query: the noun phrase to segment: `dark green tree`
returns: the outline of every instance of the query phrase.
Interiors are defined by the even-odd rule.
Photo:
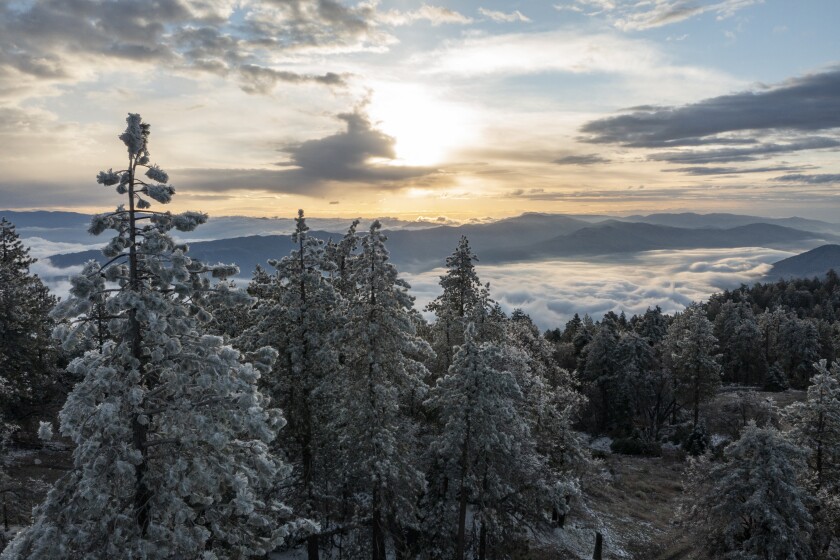
[[[20,413],[9,409],[29,401],[36,396],[43,398],[43,390],[56,381],[58,352],[50,335],[55,322],[48,315],[57,301],[39,277],[30,272],[30,266],[37,260],[29,256],[29,251],[20,240],[13,224],[3,218],[0,222],[0,385],[3,389],[0,405],[7,412]]]

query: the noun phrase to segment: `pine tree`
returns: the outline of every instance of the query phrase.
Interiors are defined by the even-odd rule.
[[[814,321],[809,319],[798,319],[794,317],[783,324],[780,334],[779,342],[782,349],[782,360],[790,380],[790,386],[797,389],[803,389],[807,388],[811,378],[816,372],[813,365],[820,360],[819,332]]]
[[[724,380],[743,384],[756,385],[761,384],[768,368],[763,346],[764,339],[751,307],[747,302],[737,302],[727,301],[722,306],[715,319],[714,330],[722,353],[721,357],[722,375]]]
[[[264,377],[265,390],[282,408],[288,423],[282,438],[282,450],[293,462],[294,493],[291,499],[296,511],[323,524],[325,507],[323,502],[329,493],[328,484],[331,477],[325,466],[326,461],[328,432],[326,425],[331,411],[325,398],[334,373],[338,368],[338,356],[331,339],[340,324],[340,317],[336,314],[339,297],[326,275],[334,269],[325,256],[323,241],[309,235],[303,212],[301,209],[296,219],[296,228],[291,237],[297,247],[283,259],[268,261],[277,270],[272,279],[275,288],[265,291],[265,296],[252,312],[253,327],[241,337],[246,348],[255,349],[265,345],[271,346],[279,352],[279,358],[272,373]],[[319,539],[317,533],[307,537],[308,559],[313,560],[319,557]]]
[[[799,560],[811,559],[808,535],[812,528],[811,516],[807,507],[811,499],[799,482],[799,474],[804,466],[803,451],[787,440],[774,428],[759,428],[752,422],[743,432],[740,439],[726,447],[723,462],[712,464],[703,459],[695,466],[691,500],[695,502],[692,512],[699,529],[696,534],[698,541],[714,558],[741,559],[746,560],[771,558]]]
[[[29,256],[29,249],[24,246],[15,230],[15,226],[3,218],[0,222],[0,388],[0,411],[10,414],[12,408],[37,396],[43,400],[45,389],[55,382],[58,354],[50,335],[54,322],[48,315],[57,301],[37,275],[30,274],[30,266],[37,261]]]
[[[785,408],[785,418],[792,427],[791,436],[806,449],[807,455],[806,461],[810,471],[808,486],[816,498],[818,507],[812,508],[815,528],[812,534],[812,545],[822,557],[830,558],[829,549],[833,546],[837,549],[840,532],[840,488],[840,364],[835,362],[829,370],[824,359],[813,366],[818,373],[812,377],[812,384],[807,391],[807,399],[803,402],[797,402]]]
[[[545,460],[547,472],[546,478],[557,482],[550,495],[555,495],[561,486],[569,490],[564,498],[551,505],[554,520],[561,523],[570,508],[572,499],[577,493],[577,474],[589,466],[590,460],[581,436],[574,428],[574,424],[587,399],[579,392],[579,384],[575,375],[560,367],[555,360],[552,344],[539,334],[539,330],[528,315],[519,310],[514,310],[509,320],[505,322],[505,343],[502,347],[507,363],[495,364],[511,371],[516,379],[523,397],[518,403],[519,414],[526,420],[538,454]],[[524,518],[535,511],[525,512]]]
[[[717,340],[714,335],[712,324],[706,317],[701,307],[692,305],[676,317],[669,328],[664,344],[664,359],[672,371],[675,383],[675,392],[682,402],[691,406],[693,411],[693,426],[697,426],[699,421],[699,407],[702,402],[714,396],[720,384],[720,366],[717,360]]]
[[[463,341],[463,332],[468,322],[473,322],[484,341],[489,333],[483,333],[482,328],[491,304],[486,286],[481,285],[473,264],[478,260],[470,247],[467,237],[462,235],[458,247],[446,260],[446,273],[440,277],[440,285],[444,292],[427,305],[427,310],[435,313],[436,321],[432,328],[432,346],[438,358],[438,364],[435,370],[435,374],[444,374],[451,364],[455,350]]]
[[[96,235],[110,228],[117,233],[102,251],[109,260],[103,267],[90,262],[83,275],[72,278],[71,297],[58,306],[56,313],[73,320],[55,334],[66,339],[75,337],[77,329],[91,319],[88,313],[99,294],[112,290],[106,304],[110,317],[108,327],[112,340],[74,360],[67,370],[81,376],[60,414],[61,434],[74,441],[73,469],[57,483],[34,513],[33,525],[20,533],[4,552],[3,560],[71,558],[243,558],[267,555],[290,530],[283,520],[290,512],[279,500],[277,488],[288,468],[268,453],[268,445],[284,422],[279,410],[267,408],[267,401],[255,388],[261,372],[267,371],[276,354],[267,349],[259,353],[259,363],[243,363],[240,354],[217,337],[204,334],[202,325],[212,318],[197,302],[212,288],[203,273],[224,277],[236,272],[234,266],[207,267],[189,257],[167,234],[171,230],[190,231],[206,220],[206,215],[194,212],[175,214],[150,211],[150,199],[166,204],[175,193],[164,170],[149,163],[148,141],[150,128],[137,114],[128,114],[126,131],[120,137],[128,149],[128,167],[122,171],[102,171],[96,180],[126,197],[126,203],[114,212],[93,216],[89,232]],[[118,287],[106,288],[106,279]]]
[[[418,468],[416,441],[416,426],[407,413],[408,401],[425,387],[424,380],[429,374],[418,357],[426,358],[432,353],[427,344],[416,335],[412,298],[408,293],[409,284],[398,278],[397,268],[388,261],[385,236],[377,219],[361,242],[361,253],[352,261],[349,279],[352,283],[354,295],[348,306],[344,328],[337,333],[337,344],[342,348],[340,382],[336,389],[337,405],[331,427],[340,444],[339,452],[342,471],[339,475],[352,489],[357,512],[355,521],[371,528],[370,549],[372,560],[385,560],[388,533],[398,549],[404,548],[400,528],[416,526],[417,501],[425,488],[425,478]]]
[[[333,284],[340,295],[346,300],[350,300],[355,294],[355,287],[351,279],[352,263],[356,255],[359,243],[359,238],[356,232],[360,220],[354,220],[343,238],[337,243],[333,243],[331,239],[324,249],[326,258],[332,263],[330,274]]]
[[[667,318],[662,312],[661,308],[657,305],[654,309],[648,308],[642,316],[634,316],[631,320],[631,324],[636,332],[647,340],[651,345],[655,345],[661,342],[667,334],[668,322]]]
[[[816,486],[820,487],[827,483],[840,489],[840,364],[835,362],[829,370],[824,359],[814,365],[817,374],[813,377],[811,386],[807,389],[807,399],[803,402],[792,403],[786,410],[787,419],[793,426],[793,433],[797,441],[810,450],[808,465],[815,475]]]
[[[646,435],[653,437],[657,435],[659,427],[669,413],[668,395],[663,390],[661,362],[654,348],[645,337],[631,331],[622,334],[615,349],[616,361],[616,374],[612,390],[613,397],[612,416],[615,423],[626,432],[632,430],[636,417],[642,417],[647,428]]]
[[[591,395],[591,404],[594,408],[599,419],[598,427],[602,432],[610,428],[613,417],[612,403],[613,392],[618,366],[616,355],[616,350],[619,339],[615,323],[606,318],[601,323],[600,328],[585,348],[581,356],[582,365],[581,372],[581,378]]]
[[[427,404],[441,417],[442,430],[432,442],[432,453],[442,458],[458,501],[454,559],[464,559],[467,546],[467,506],[472,505],[475,520],[480,526],[477,558],[485,558],[489,533],[523,531],[521,512],[539,510],[541,505],[551,507],[554,493],[549,481],[544,479],[545,459],[538,454],[527,422],[520,412],[521,390],[512,372],[498,369],[497,364],[508,362],[502,349],[490,343],[479,344],[475,339],[474,327],[469,325],[464,337],[464,342],[456,353],[448,374],[439,380]]]

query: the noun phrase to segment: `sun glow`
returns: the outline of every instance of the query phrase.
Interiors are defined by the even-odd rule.
[[[411,84],[389,84],[376,84],[370,102],[369,113],[379,129],[396,139],[397,158],[393,163],[397,165],[410,165],[423,166],[440,164],[447,160],[452,153],[475,138],[474,109],[440,98],[421,85]]]

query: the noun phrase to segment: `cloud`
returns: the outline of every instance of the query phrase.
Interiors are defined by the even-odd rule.
[[[75,0],[71,1],[0,2],[0,83],[0,96],[26,96],[36,83],[47,84],[76,83],[92,79],[110,70],[124,71],[128,68],[137,71],[165,69],[174,72],[204,72],[242,77],[251,91],[259,92],[267,88],[253,87],[254,74],[259,70],[263,82],[272,71],[275,78],[288,83],[338,85],[335,74],[313,75],[289,67],[292,54],[381,50],[397,40],[375,24],[377,14],[374,4],[364,3],[351,7],[334,0],[285,0],[281,2],[240,3],[229,0],[155,0],[152,4],[127,0]],[[230,18],[237,11],[237,24],[232,24]]]
[[[31,257],[37,258],[42,271],[48,270],[51,265],[46,257],[62,253],[79,252],[102,247],[106,243],[105,239],[98,243],[76,243],[52,241],[36,236],[27,236],[23,238],[25,244],[30,250]],[[42,272],[37,272],[43,276]]]
[[[738,11],[754,5],[763,3],[763,0],[721,0],[689,2],[685,0],[659,0],[644,2],[633,0],[577,0],[554,5],[556,9],[573,11],[591,16],[606,16],[615,27],[627,31],[637,31],[660,27],[684,21],[703,14],[713,13],[719,21],[731,17]]]
[[[419,8],[412,11],[406,11],[392,10],[378,16],[378,21],[389,25],[398,26],[410,25],[418,21],[426,21],[435,26],[445,24],[467,24],[472,23],[473,19],[451,9],[443,7],[424,4]]]
[[[375,185],[381,188],[401,188],[403,181],[435,175],[439,170],[428,167],[391,165],[387,163],[396,158],[395,139],[374,127],[361,107],[352,112],[339,114],[335,117],[344,124],[346,129],[322,138],[284,146],[280,151],[288,155],[288,160],[276,164],[283,169],[186,169],[178,170],[179,183],[191,189],[214,191],[253,190],[316,196],[321,196],[331,192],[334,184],[347,183]]]
[[[648,156],[649,160],[686,164],[695,164],[756,161],[765,156],[812,150],[836,148],[840,146],[840,140],[826,137],[813,137],[807,139],[780,144],[772,143],[757,144],[744,148],[724,148],[704,150],[686,150],[655,153]]]
[[[840,127],[840,68],[834,68],[829,71],[803,76],[772,87],[715,97],[679,107],[660,107],[640,108],[628,114],[613,116],[588,122],[580,130],[586,135],[583,140],[593,143],[608,143],[634,147],[651,147],[696,145],[699,140],[718,143],[728,140],[736,142],[740,140],[718,136],[746,131],[790,131],[811,133]]]
[[[796,253],[763,248],[742,248],[738,249],[711,249],[676,251],[650,251],[620,260],[575,261],[571,260],[535,262],[498,266],[477,265],[477,272],[483,282],[490,282],[491,295],[508,312],[520,307],[533,318],[542,329],[562,326],[575,313],[588,313],[597,319],[610,311],[638,314],[658,304],[667,314],[681,310],[690,302],[703,300],[716,291],[758,281],[770,268],[771,264]],[[418,274],[402,274],[412,286],[412,293],[417,299],[415,305],[419,310],[440,293],[439,277],[445,270],[438,269]]]
[[[524,15],[518,10],[508,13],[500,11],[491,10],[480,7],[478,11],[482,15],[496,22],[505,23],[521,22],[526,23],[531,22],[531,19]]]
[[[584,155],[573,155],[565,156],[554,160],[551,162],[560,165],[590,165],[610,162],[610,160],[596,154],[588,154]]]
[[[803,169],[802,166],[783,166],[771,166],[751,168],[724,167],[714,166],[695,166],[666,169],[663,171],[681,173],[693,176],[724,175],[776,172]]]
[[[789,174],[777,177],[771,181],[791,183],[802,183],[814,185],[831,184],[836,184],[840,183],[840,174]]]
[[[508,79],[520,76],[563,74],[585,77],[599,76],[615,84],[597,95],[612,97],[608,105],[615,106],[632,98],[631,104],[653,97],[665,101],[680,102],[702,98],[733,87],[743,87],[743,82],[724,72],[682,61],[654,41],[632,37],[613,31],[591,31],[569,27],[561,29],[512,33],[465,33],[462,38],[445,41],[435,50],[418,52],[407,60],[410,65],[417,68],[420,75],[427,75],[436,80],[451,79],[460,82],[474,78],[489,78]]]
[[[307,75],[286,71],[279,71],[254,65],[245,65],[238,69],[243,79],[242,89],[246,92],[264,94],[271,93],[279,82],[288,83],[314,83],[337,87],[347,87],[346,76],[330,72],[323,75]]]
[[[657,46],[647,41],[632,39],[611,33],[585,33],[581,31],[560,30],[552,31],[473,36],[450,42],[440,49],[414,57],[412,61],[427,68],[426,73],[468,76],[499,74],[508,75],[524,75],[545,72],[565,72],[577,74],[602,73],[655,77],[662,79],[678,76],[684,79],[720,81],[720,76],[708,71],[688,66],[673,66]]]
[[[429,217],[425,216],[418,216],[415,221],[418,223],[427,224],[432,224],[437,226],[448,225],[459,225],[460,222],[451,219],[445,216]]]

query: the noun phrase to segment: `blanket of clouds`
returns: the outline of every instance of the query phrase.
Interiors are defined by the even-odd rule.
[[[542,329],[561,327],[576,313],[587,314],[598,320],[607,311],[624,312],[629,316],[642,313],[649,307],[659,306],[668,314],[679,311],[693,301],[703,301],[716,292],[761,280],[774,263],[799,252],[762,248],[740,248],[673,251],[651,251],[636,254],[623,260],[609,259],[529,262],[518,265],[489,266],[479,265],[477,271],[482,281],[490,283],[491,295],[507,313],[517,308],[526,311]],[[411,285],[417,307],[421,309],[440,292],[438,282],[443,270],[438,269],[420,274],[403,274]]]
[[[834,27],[840,8],[834,0],[789,3],[758,0],[564,0],[532,2],[445,0],[411,3],[389,0],[11,0],[0,3],[0,197],[7,208],[103,209],[117,200],[92,183],[99,168],[120,167],[124,154],[115,138],[127,111],[140,111],[153,126],[152,157],[169,170],[179,194],[177,206],[227,214],[272,215],[303,207],[315,216],[441,216],[462,220],[478,216],[505,216],[532,210],[574,212],[647,212],[659,210],[747,211],[769,215],[796,214],[827,218],[837,211],[840,137],[840,48]]]
[[[718,291],[761,280],[774,263],[800,252],[761,248],[739,248],[672,251],[649,251],[622,258],[594,259],[585,261],[567,260],[554,260],[492,266],[480,265],[476,269],[482,281],[490,283],[491,295],[507,313],[519,308],[528,313],[541,329],[561,327],[576,313],[588,314],[597,320],[609,311],[624,312],[629,316],[643,312],[649,307],[660,306],[665,313],[677,312],[693,301],[701,301]],[[58,297],[66,297],[70,287],[68,276],[80,272],[81,267],[57,268],[50,263],[36,241],[26,239],[33,248],[32,254],[41,258],[32,268]],[[439,268],[419,273],[401,273],[402,277],[410,284],[416,308],[422,311],[428,303],[440,294],[439,279],[445,270]],[[83,250],[91,247],[76,244],[67,244],[66,250]],[[249,278],[238,278],[237,284],[245,287]]]

